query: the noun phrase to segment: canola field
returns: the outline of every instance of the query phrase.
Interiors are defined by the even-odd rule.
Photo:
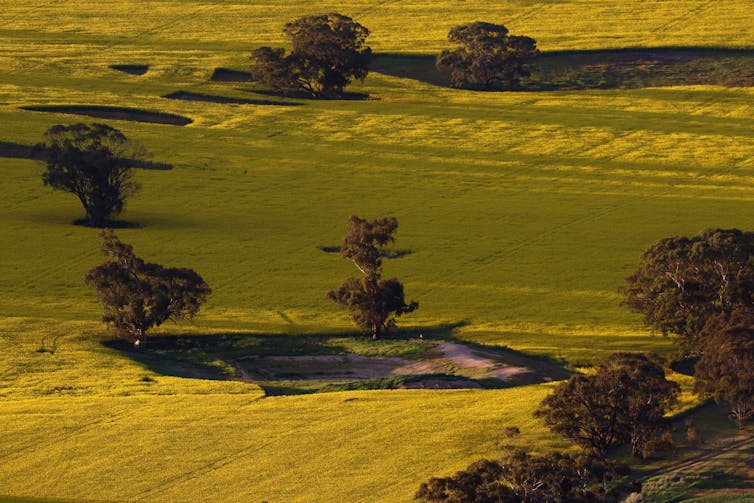
[[[644,249],[659,238],[714,227],[754,228],[754,91],[748,87],[691,86],[546,92],[482,93],[458,90],[375,72],[350,89],[369,99],[330,101],[282,99],[252,92],[248,83],[209,81],[215,67],[245,70],[252,47],[282,43],[282,23],[304,15],[338,10],[368,27],[376,53],[431,54],[446,46],[446,31],[456,24],[477,20],[505,23],[512,33],[533,36],[543,51],[644,47],[754,47],[754,17],[748,1],[441,1],[366,2],[84,1],[0,0],[0,141],[33,145],[51,125],[96,120],[78,116],[25,110],[19,107],[54,105],[120,106],[177,114],[193,120],[187,127],[100,119],[141,142],[170,170],[138,170],[136,177],[143,190],[129,200],[122,218],[139,226],[116,231],[142,257],[158,263],[195,268],[214,290],[208,303],[192,323],[167,324],[156,333],[342,334],[354,331],[346,313],[323,296],[354,271],[345,260],[320,248],[339,245],[348,216],[396,215],[400,223],[395,247],[411,253],[385,263],[386,273],[398,277],[421,308],[401,321],[417,331],[451,326],[453,338],[509,348],[579,366],[618,350],[650,350],[670,355],[673,345],[643,328],[640,317],[621,307],[619,289]],[[552,385],[496,390],[392,390],[267,397],[254,384],[163,376],[100,344],[109,337],[98,319],[102,311],[81,276],[102,260],[96,230],[70,224],[84,213],[75,198],[41,186],[42,163],[0,156],[0,430],[0,495],[118,501],[236,500],[241,501],[408,501],[422,480],[458,470],[482,456],[493,456],[503,426],[518,425],[524,433],[519,443],[541,450],[568,447],[530,416]],[[178,91],[290,104],[227,104],[163,98]],[[119,63],[149,65],[145,75],[131,75],[108,68]]]

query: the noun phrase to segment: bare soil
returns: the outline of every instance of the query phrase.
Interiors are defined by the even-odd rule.
[[[480,380],[493,379],[504,382],[515,381],[520,384],[551,381],[564,375],[550,376],[529,367],[508,362],[504,353],[474,349],[461,344],[449,342],[435,342],[424,359],[416,360],[394,357],[371,357],[348,353],[340,355],[248,356],[237,359],[236,365],[243,380],[256,381],[284,380],[299,381],[313,380],[320,381],[351,381],[387,378],[398,376],[428,376],[427,379],[416,379],[398,386],[404,388],[478,388]]]

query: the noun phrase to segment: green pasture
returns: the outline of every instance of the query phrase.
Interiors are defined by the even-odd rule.
[[[718,226],[754,229],[754,91],[725,76],[723,86],[633,84],[628,88],[478,94],[433,84],[411,63],[443,48],[449,27],[473,20],[503,22],[513,33],[534,36],[544,52],[635,47],[754,48],[754,18],[749,1],[441,1],[366,2],[88,1],[0,0],[0,142],[33,145],[52,124],[101,120],[143,143],[168,170],[138,170],[142,192],[128,200],[122,219],[137,226],[116,230],[146,260],[196,269],[214,290],[197,319],[156,329],[158,335],[244,334],[285,338],[311,334],[346,337],[355,331],[347,314],[323,295],[356,271],[347,261],[320,248],[339,245],[348,216],[396,215],[400,224],[395,248],[411,253],[385,261],[385,273],[400,278],[421,308],[400,321],[413,333],[445,331],[453,339],[498,346],[579,367],[617,350],[651,350],[670,356],[674,346],[643,328],[640,317],[621,307],[619,289],[645,248],[659,238]],[[519,425],[522,444],[539,450],[568,447],[530,416],[551,384],[497,390],[391,390],[266,397],[258,386],[229,380],[182,378],[145,365],[110,347],[93,291],[82,284],[82,276],[102,259],[96,230],[71,224],[84,214],[75,197],[42,187],[40,162],[0,157],[0,457],[0,495],[59,499],[173,501],[408,501],[421,481],[458,470],[482,456],[493,456],[503,426]],[[352,16],[372,31],[369,43],[384,56],[365,82],[349,89],[368,98],[333,101],[288,99],[256,93],[248,83],[208,81],[216,67],[245,69],[250,48],[280,43],[283,22],[332,9]],[[182,115],[194,121],[185,127],[22,110],[21,106],[84,105],[128,107]],[[226,104],[163,98],[178,91],[291,104]],[[149,64],[142,77],[112,70],[114,64]],[[745,75],[747,65],[737,58],[735,75]],[[391,352],[389,340],[375,352]]]

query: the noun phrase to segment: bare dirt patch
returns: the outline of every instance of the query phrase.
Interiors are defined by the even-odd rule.
[[[493,351],[477,350],[461,344],[449,342],[435,342],[424,359],[418,360],[396,357],[372,357],[349,353],[337,355],[311,355],[273,356],[253,355],[237,358],[236,364],[243,379],[257,381],[287,380],[347,381],[385,379],[401,376],[414,376],[418,378],[398,383],[395,387],[408,388],[475,388],[482,387],[481,381],[497,380],[502,387],[505,383],[520,384],[551,381],[553,377],[542,373],[533,368],[507,362],[505,355]]]
[[[24,110],[53,113],[57,113],[79,115],[91,117],[139,122],[184,126],[193,122],[193,120],[189,118],[174,114],[132,108],[103,106],[95,105],[50,105],[48,106],[24,106],[19,108]]]

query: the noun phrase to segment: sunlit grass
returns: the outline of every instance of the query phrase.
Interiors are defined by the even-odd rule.
[[[754,228],[754,94],[750,88],[686,87],[567,92],[476,93],[375,73],[351,89],[370,95],[366,101],[296,101],[297,107],[214,104],[161,98],[178,90],[264,100],[246,84],[207,82],[215,67],[245,68],[251,47],[282,43],[281,24],[302,15],[337,10],[370,27],[375,51],[431,53],[445,47],[448,28],[473,19],[505,23],[513,33],[535,36],[543,50],[644,46],[754,46],[754,27],[749,2],[665,1],[631,2],[367,2],[299,4],[287,2],[13,2],[0,0],[0,141],[34,144],[52,124],[92,120],[79,116],[22,111],[19,106],[80,104],[131,107],[184,115],[195,121],[187,127],[106,121],[147,146],[157,162],[173,164],[171,171],[138,171],[142,192],[128,200],[123,219],[141,226],[116,232],[148,261],[197,269],[215,291],[195,321],[166,325],[154,333],[349,334],[353,326],[347,314],[323,295],[354,272],[352,264],[320,248],[339,244],[348,216],[396,215],[400,223],[397,246],[412,253],[385,263],[386,273],[404,280],[408,297],[420,301],[420,309],[400,321],[417,329],[455,325],[455,338],[509,348],[574,365],[589,365],[612,351],[649,350],[671,355],[671,342],[642,328],[639,317],[620,306],[620,287],[649,243],[667,235],[695,233],[706,227]],[[352,392],[266,399],[255,385],[225,380],[187,379],[162,375],[101,344],[108,336],[98,320],[102,311],[80,278],[102,259],[95,230],[71,225],[83,212],[74,197],[42,187],[40,162],[0,158],[0,219],[3,235],[0,247],[0,493],[67,498],[132,500],[406,501],[426,477],[451,473],[482,456],[493,456],[502,427],[516,424],[523,432],[520,444],[538,450],[567,447],[530,416],[550,385],[501,390]],[[108,64],[149,64],[143,77],[113,71]],[[680,409],[694,404],[689,379],[676,374],[685,386]]]

